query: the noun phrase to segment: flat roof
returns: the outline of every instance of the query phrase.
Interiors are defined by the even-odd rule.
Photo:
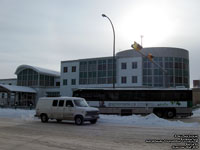
[[[17,78],[8,78],[4,79],[0,79],[0,81],[6,81],[17,80]]]
[[[138,88],[137,87],[135,88],[113,88],[115,89],[111,88],[78,88],[73,90],[73,91],[80,90],[192,90],[189,88],[151,88],[153,87],[149,88],[140,88],[142,87]]]
[[[112,56],[108,56],[104,57],[97,57],[91,58],[79,59],[73,60],[61,61],[61,63],[70,62],[74,62],[85,61],[89,61],[92,60],[90,61],[94,60],[105,59],[110,59],[108,58],[112,59],[114,57]]]
[[[32,93],[37,93],[35,89],[28,87],[22,86],[10,85],[0,84],[0,87],[4,88],[11,92],[17,92]]]

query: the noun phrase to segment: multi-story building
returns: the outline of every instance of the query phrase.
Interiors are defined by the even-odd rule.
[[[0,105],[3,101],[7,105],[12,105],[16,102],[21,105],[27,105],[31,104],[35,105],[38,98],[45,96],[72,96],[73,89],[82,88],[113,88],[113,79],[116,88],[120,88],[147,87],[147,88],[158,87],[162,88],[167,87],[175,87],[179,86],[189,88],[189,56],[188,51],[180,48],[157,47],[155,48],[143,48],[142,50],[145,55],[151,53],[154,57],[154,63],[143,57],[137,52],[131,49],[123,51],[117,53],[114,62],[112,57],[104,57],[64,61],[61,62],[61,73],[54,71],[37,67],[26,65],[21,65],[16,69],[15,73],[18,77],[15,79],[0,79]]]
[[[61,61],[61,80],[60,91],[62,96],[71,96],[74,89],[79,88],[86,88],[95,87],[93,88],[102,87],[113,87],[113,78],[115,81],[115,87],[128,87],[126,88],[135,87],[175,87],[180,86],[189,88],[189,55],[187,50],[182,49],[178,48],[160,47],[156,47],[152,48],[143,48],[142,50],[144,54],[151,53],[154,57],[154,61],[157,65],[153,63],[146,58],[142,57],[138,52],[131,50],[133,49],[122,51],[117,53],[115,59],[113,66],[113,57],[103,57],[97,58],[83,59],[68,61]],[[164,69],[166,72],[161,71]],[[114,72],[114,78],[112,77]]]

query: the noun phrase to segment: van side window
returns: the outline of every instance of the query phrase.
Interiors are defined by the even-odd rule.
[[[52,106],[57,106],[58,102],[58,100],[53,100]]]
[[[64,105],[64,100],[60,100],[59,103],[59,107],[63,107]]]
[[[67,100],[66,103],[66,107],[70,107],[68,106],[73,107],[74,106],[71,100]]]

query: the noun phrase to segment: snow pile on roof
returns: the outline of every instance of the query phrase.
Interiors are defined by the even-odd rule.
[[[171,121],[164,119],[160,118],[153,114],[152,114],[145,116],[137,115],[127,116],[109,115],[100,115],[100,119],[101,118],[99,121],[103,123],[107,123],[120,124],[130,126],[140,126],[163,127],[199,127],[200,125],[199,123],[185,123],[181,121]]]
[[[109,115],[100,115],[99,123],[117,125],[134,126],[138,126],[159,127],[199,127],[200,125],[199,123],[185,123],[181,121],[170,121],[165,119],[159,118],[155,115],[153,114],[152,114],[145,116],[137,115],[127,116]],[[36,120],[38,119],[34,117],[35,113],[35,110],[31,110],[13,109],[0,109],[0,118],[12,118],[24,120]],[[196,111],[195,110],[194,114],[200,114],[200,109]]]
[[[0,86],[12,92],[23,92],[32,93],[36,93],[36,91],[32,88],[24,86],[9,85],[0,84]]]
[[[193,111],[193,113],[192,117],[200,117],[200,108],[196,109]]]

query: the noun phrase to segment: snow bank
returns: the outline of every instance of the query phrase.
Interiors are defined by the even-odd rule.
[[[185,123],[181,121],[171,121],[164,119],[160,118],[153,114],[149,114],[151,115],[144,116],[138,115],[126,116],[108,115],[100,115],[100,119],[101,118],[99,121],[103,123],[108,123],[119,124],[131,126],[141,126],[164,127],[200,127],[200,124],[198,123]]]
[[[185,123],[181,121],[177,120],[176,121],[172,121],[160,118],[153,114],[152,114],[145,116],[137,115],[127,116],[109,115],[100,115],[100,117],[99,122],[104,124],[109,123],[115,125],[120,125],[137,126],[141,126],[164,127],[200,127],[200,123]],[[24,120],[35,120],[38,119],[34,117],[35,113],[35,110],[11,109],[0,109],[0,118],[12,118]],[[192,116],[199,116],[200,118],[200,109],[193,111],[194,115]]]
[[[193,111],[193,113],[192,117],[200,117],[200,108],[196,109]]]
[[[0,109],[0,117],[3,118],[12,118],[24,120],[34,120],[35,110],[31,110],[15,109],[11,109],[7,108],[9,109]]]

